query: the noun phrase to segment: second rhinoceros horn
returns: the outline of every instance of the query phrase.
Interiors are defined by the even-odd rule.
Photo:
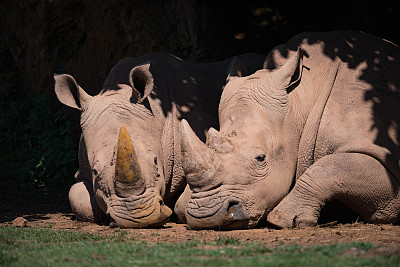
[[[209,147],[201,141],[193,131],[187,121],[183,119],[181,125],[181,133],[182,137],[181,142],[181,146],[184,159],[184,168],[185,172],[190,174],[195,173],[199,174],[204,178],[209,178],[214,171],[217,166],[217,152],[213,149]],[[187,176],[187,179],[190,180],[190,176]]]
[[[115,167],[115,177],[116,189],[120,191],[124,191],[124,189],[132,188],[137,190],[144,191],[144,180],[142,177],[138,159],[128,132],[124,125],[120,129],[117,148],[117,153]]]
[[[219,153],[225,153],[232,152],[233,150],[233,145],[225,138],[215,129],[211,127],[208,132],[207,136],[206,145],[213,148],[214,149]]]

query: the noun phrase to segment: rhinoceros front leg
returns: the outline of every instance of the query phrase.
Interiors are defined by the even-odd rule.
[[[176,216],[179,222],[184,223],[186,223],[186,208],[191,198],[192,191],[190,190],[189,185],[186,185],[184,192],[181,195],[177,201],[175,205],[174,210]]]
[[[321,210],[327,201],[336,199],[351,208],[362,218],[368,222],[373,223],[394,223],[400,220],[400,206],[399,181],[377,160],[367,155],[356,153],[340,153],[326,156],[322,158],[315,163],[297,180],[295,185],[291,192],[268,214],[267,221],[279,227],[285,228],[309,226],[317,225]]]
[[[106,215],[102,212],[97,203],[93,191],[92,186],[90,182],[86,180],[79,180],[71,186],[68,196],[71,208],[77,219],[81,221],[84,221],[100,223],[106,223],[107,219]]]

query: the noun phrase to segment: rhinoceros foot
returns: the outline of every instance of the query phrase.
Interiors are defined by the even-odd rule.
[[[81,221],[96,222],[95,214],[96,214],[94,210],[98,207],[95,200],[89,182],[85,180],[86,181],[79,181],[74,184],[70,189],[69,194],[69,200],[71,208],[77,219]]]
[[[314,226],[318,223],[318,216],[312,207],[299,206],[299,201],[290,201],[290,195],[289,199],[285,199],[281,202],[268,214],[267,219],[268,222],[280,228],[301,228],[305,227]]]

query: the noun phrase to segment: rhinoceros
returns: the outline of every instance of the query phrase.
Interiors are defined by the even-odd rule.
[[[191,190],[184,193],[186,201],[178,201],[177,208],[186,209],[186,221],[191,228],[242,228],[253,227],[264,219],[276,226],[286,228],[317,225],[323,208],[334,203],[350,209],[366,222],[375,223],[397,223],[400,219],[400,51],[398,46],[372,35],[354,31],[335,31],[331,32],[309,32],[300,34],[271,50],[262,69],[249,76],[229,79],[221,97],[219,108],[220,131],[210,127],[205,145],[191,129],[187,121],[182,120],[182,148],[187,182]]]
[[[265,56],[257,54],[245,54],[219,62],[211,63],[195,63],[187,62],[167,53],[153,53],[139,57],[123,59],[114,66],[107,77],[99,94],[92,97],[81,88],[73,77],[67,74],[55,75],[55,91],[58,98],[62,103],[81,112],[80,124],[82,131],[78,153],[79,169],[75,176],[76,183],[70,188],[69,199],[72,210],[79,220],[101,223],[110,221],[119,226],[136,228],[160,226],[168,221],[172,213],[171,208],[186,184],[183,171],[180,144],[179,120],[183,118],[193,123],[196,134],[204,138],[205,131],[210,127],[218,124],[218,103],[229,69],[235,69],[237,64],[244,64],[250,73],[262,68]]]

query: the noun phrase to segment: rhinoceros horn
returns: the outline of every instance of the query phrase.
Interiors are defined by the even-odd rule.
[[[205,179],[210,178],[216,167],[216,159],[217,155],[216,151],[209,147],[201,141],[193,131],[187,121],[183,119],[181,123],[181,147],[184,160],[183,167],[186,174],[193,174],[195,173]],[[190,181],[191,175],[187,175],[188,182],[192,185],[196,185],[197,181]]]
[[[233,145],[225,138],[215,129],[211,127],[208,132],[207,136],[206,145],[213,148],[214,149],[218,152],[221,153],[225,153],[232,152],[233,148]]]
[[[124,195],[124,192],[131,193],[133,192],[128,192],[133,189],[135,193],[140,193],[144,191],[145,187],[145,183],[140,170],[138,159],[133,146],[131,139],[127,130],[124,125],[120,129],[117,148],[117,153],[115,167],[115,182],[116,190],[120,195]]]

